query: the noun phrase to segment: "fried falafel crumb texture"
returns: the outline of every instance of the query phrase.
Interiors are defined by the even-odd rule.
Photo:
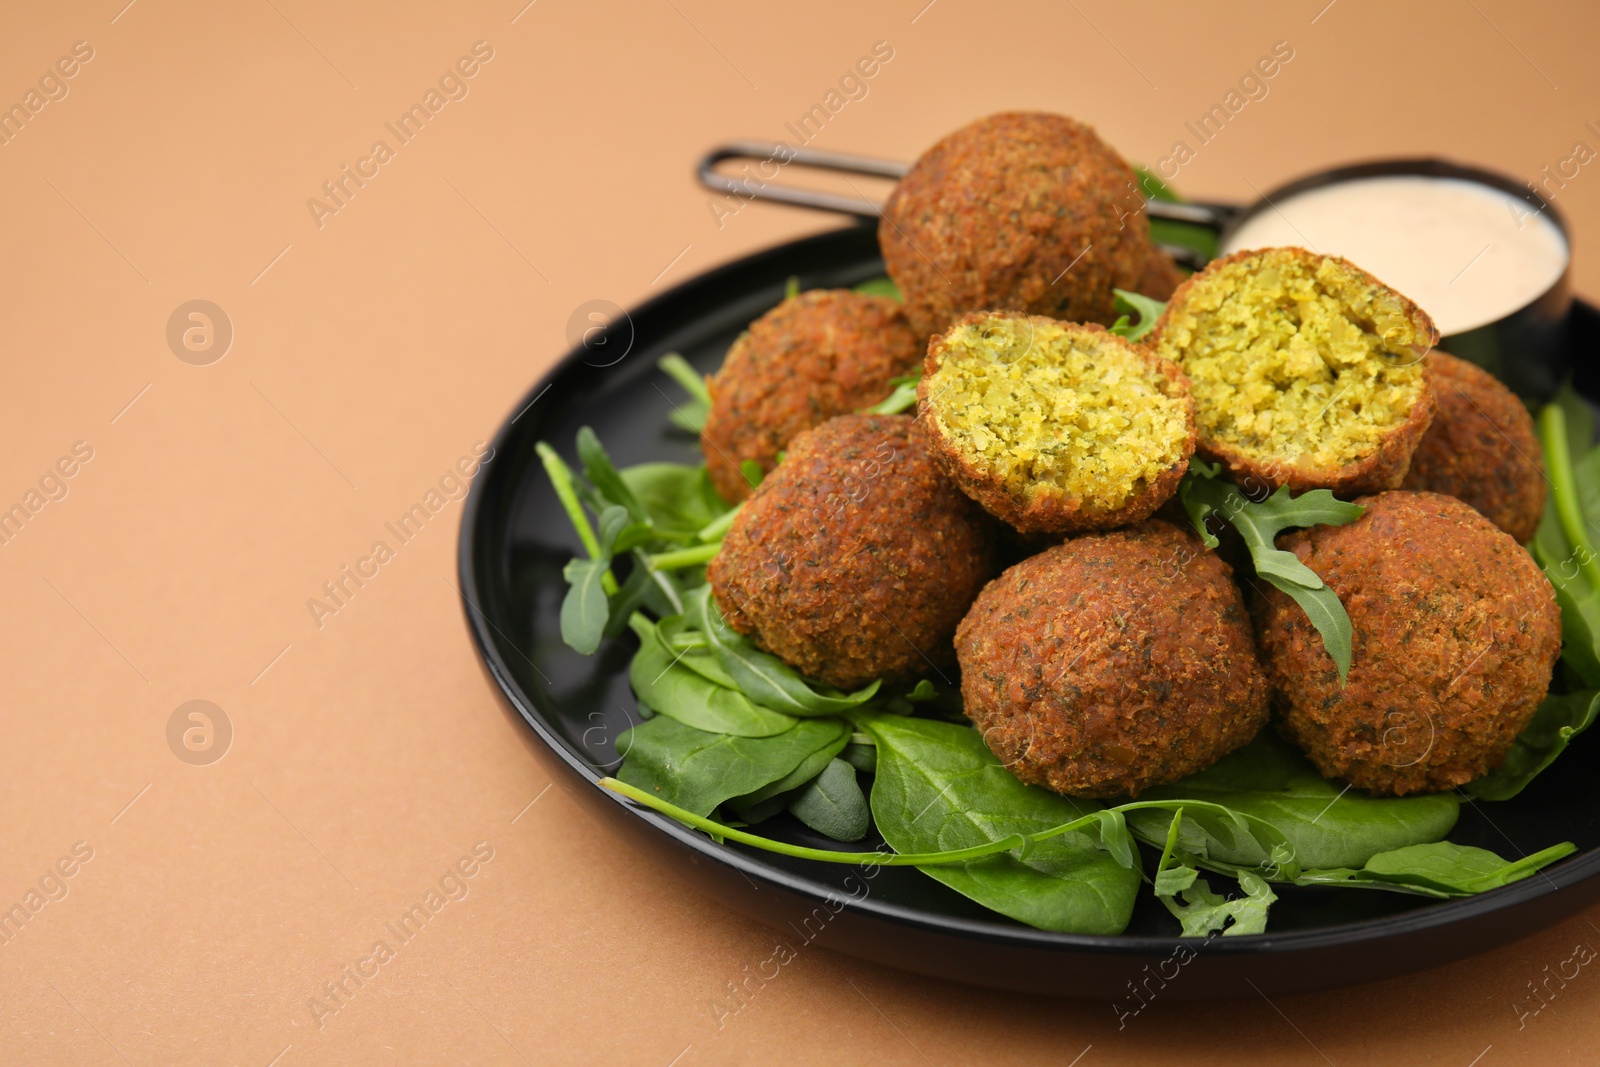
[[[996,316],[960,323],[945,335],[941,362],[928,383],[937,401],[930,414],[968,461],[1025,499],[1046,492],[1108,510],[1119,508],[1144,491],[1159,475],[1184,462],[1189,425],[1179,386],[1158,373],[1147,358],[1115,335],[1038,318]]]
[[[1422,327],[1410,302],[1341,260],[1292,250],[1268,249],[1248,254],[1194,281],[1181,307],[1175,306],[1156,344],[1156,353],[1180,365],[1190,378],[1200,436],[1231,447],[1249,458],[1336,467],[1360,460],[1380,450],[1388,433],[1406,421],[1426,390],[1422,355],[1436,340],[1424,317]]]

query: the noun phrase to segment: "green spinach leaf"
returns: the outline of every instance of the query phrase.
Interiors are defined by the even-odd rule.
[[[705,466],[656,462],[631,466],[620,471],[621,478],[645,512],[654,528],[662,534],[684,540],[692,540],[706,526],[719,518],[730,509],[715,492]]]
[[[799,790],[788,804],[788,810],[808,826],[835,840],[849,842],[861,840],[871,827],[871,814],[867,800],[858,782],[855,768],[848,762],[835,757],[818,776]]]
[[[729,804],[736,811],[743,812],[800,788],[818,777],[846,745],[849,735],[847,731],[836,739],[811,753],[797,766],[782,778],[747,795],[732,799]]]
[[[694,814],[707,816],[720,804],[735,797],[747,795],[787,775],[813,754],[847,736],[850,728],[842,719],[803,719],[785,732],[765,738],[748,738],[693,729],[662,713],[619,735],[616,748],[625,757],[617,778]]]
[[[1295,879],[1296,884],[1388,889],[1439,897],[1465,896],[1510,884],[1532,875],[1541,868],[1576,851],[1576,847],[1568,841],[1515,861],[1508,861],[1490,851],[1443,841],[1411,846],[1373,855],[1360,869],[1307,870]]]
[[[861,706],[876,694],[882,683],[876,680],[854,693],[844,694],[817,689],[780,659],[758,649],[727,623],[713,597],[709,586],[703,586],[688,594],[688,607],[721,667],[740,691],[757,703],[796,716],[832,715]]]
[[[1600,687],[1600,562],[1594,546],[1600,532],[1600,449],[1591,448],[1592,422],[1583,401],[1567,388],[1539,413],[1538,426],[1552,488],[1531,549],[1556,591],[1563,627],[1563,660],[1588,688]]]
[[[629,620],[640,640],[640,648],[630,664],[630,682],[637,697],[655,711],[696,730],[752,738],[772,737],[786,732],[796,724],[796,719],[754,703],[737,690],[723,686],[684,665],[687,655],[675,655],[662,640],[657,627],[639,614]]]
[[[1207,801],[1269,825],[1281,834],[1288,851],[1274,855],[1274,846],[1259,833],[1220,833],[1216,822],[1202,822],[1197,811],[1185,811],[1183,847],[1199,856],[1231,866],[1264,869],[1275,879],[1278,871],[1315,868],[1358,867],[1377,854],[1410,845],[1439,841],[1453,828],[1459,813],[1459,798],[1449,793],[1397,798],[1374,798],[1327,781],[1297,752],[1276,738],[1265,735],[1208,769],[1172,785],[1153,788],[1140,794],[1139,801]],[[1127,820],[1135,835],[1156,846],[1166,840],[1173,817],[1165,811],[1128,811]]]
[[[877,768],[870,805],[878,830],[897,853],[921,853],[968,847],[1064,825],[1100,808],[1091,801],[1073,800],[1022,783],[996,759],[972,727],[889,715],[859,715],[860,724],[877,742]],[[1122,932],[1129,920],[1141,878],[1136,867],[1125,866],[1090,833],[1071,832],[1022,849],[952,865],[919,867],[928,875],[992,910],[1044,930],[1106,934]],[[1131,855],[1131,845],[1124,841],[1124,855]],[[1102,835],[1110,824],[1101,822]]]

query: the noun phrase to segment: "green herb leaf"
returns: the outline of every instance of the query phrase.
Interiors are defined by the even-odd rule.
[[[1532,875],[1541,868],[1575,852],[1577,847],[1568,841],[1515,861],[1508,861],[1490,851],[1445,841],[1401,848],[1372,856],[1361,869],[1307,870],[1295,880],[1296,884],[1388,889],[1439,897],[1465,896],[1510,884]]]
[[[688,541],[698,539],[699,532],[731,510],[714,490],[705,466],[658,462],[631,466],[620,471],[620,476],[656,530],[667,537]]]
[[[1517,738],[1501,767],[1465,786],[1464,791],[1476,799],[1494,801],[1508,800],[1517,795],[1564,751],[1571,739],[1592,725],[1600,711],[1600,690],[1583,690],[1574,693],[1548,695],[1541,703],[1530,723]]]
[[[885,275],[859,284],[853,288],[855,292],[866,295],[883,296],[898,301],[903,301],[903,295],[894,281]]]
[[[791,275],[787,281],[785,289],[785,299],[787,300],[796,298],[800,292],[800,282],[798,276]]]
[[[617,777],[622,781],[696,815],[705,816],[730,798],[749,794],[789,774],[815,752],[849,735],[849,725],[838,719],[801,720],[785,732],[770,737],[752,738],[696,730],[663,713],[618,736],[617,749],[625,758]]]
[[[637,522],[649,523],[649,516],[639,503],[611,460],[592,428],[585,426],[578,430],[576,448],[586,477],[606,503],[620,507]]]
[[[1327,781],[1294,748],[1268,735],[1263,736],[1202,772],[1171,785],[1152,788],[1140,794],[1139,801],[1204,802],[1226,808],[1246,820],[1231,826],[1205,819],[1202,812],[1186,807],[1180,844],[1198,857],[1230,866],[1266,870],[1276,881],[1279,869],[1359,867],[1380,852],[1441,840],[1453,827],[1459,814],[1459,799],[1450,792],[1397,798],[1374,798]],[[1173,817],[1167,811],[1127,811],[1128,824],[1137,836],[1154,845],[1166,840]],[[1273,856],[1275,844],[1258,824],[1265,824],[1280,836],[1288,851]]]
[[[1135,343],[1150,332],[1166,308],[1166,302],[1121,289],[1114,289],[1116,311],[1123,313],[1109,331]],[[1135,314],[1139,317],[1137,325],[1130,325],[1127,314]]]
[[[1344,684],[1351,664],[1353,633],[1348,614],[1336,595],[1291,552],[1276,547],[1275,539],[1284,529],[1322,524],[1340,525],[1361,517],[1363,507],[1336,499],[1328,489],[1310,491],[1293,498],[1284,486],[1262,501],[1250,501],[1239,488],[1193,465],[1180,484],[1180,498],[1196,529],[1210,548],[1218,543],[1206,528],[1206,519],[1213,513],[1233,525],[1247,545],[1257,576],[1290,596],[1302,609],[1317,630]]]
[[[782,778],[759,789],[750,794],[729,800],[729,806],[741,813],[765,802],[792,792],[816,779],[834,759],[848,742],[849,732],[847,731],[833,741],[808,755],[799,765]],[[779,811],[787,803],[787,799],[777,807]]]
[[[788,805],[788,810],[808,826],[830,838],[844,842],[857,841],[865,837],[871,825],[871,814],[867,800],[858,783],[855,768],[849,763],[836,758],[814,779],[798,791]]]
[[[688,594],[689,610],[720,665],[741,692],[757,703],[795,716],[808,716],[836,714],[862,705],[877,693],[881,684],[878,680],[851,694],[820,691],[780,659],[757,649],[727,623],[711,594],[710,586],[703,586]]]
[[[861,725],[877,741],[878,759],[870,806],[879,832],[897,853],[919,853],[975,846],[1060,826],[1100,809],[1094,802],[1066,798],[1022,783],[996,759],[972,727],[889,715],[861,716]],[[1080,933],[1118,934],[1127,924],[1141,880],[1137,869],[1125,866],[1090,833],[1074,831],[1016,850],[952,865],[921,867],[928,875],[994,911],[1042,929]]]
[[[920,374],[891,379],[892,390],[888,397],[876,404],[863,409],[861,413],[886,415],[902,413],[914,407],[917,402],[917,388],[920,378]]]
[[[1587,687],[1600,687],[1600,560],[1594,546],[1600,529],[1600,449],[1591,448],[1592,422],[1583,401],[1567,388],[1539,413],[1538,425],[1551,487],[1544,514],[1531,549],[1555,589],[1562,616],[1564,661]]]
[[[657,626],[637,614],[630,621],[641,644],[630,665],[629,678],[636,696],[653,710],[697,730],[753,738],[772,737],[783,733],[795,726],[797,719],[751,702],[744,694],[722,685],[691,668],[688,654],[674,654],[663,640]]]
[[[596,651],[605,633],[608,617],[608,598],[602,583],[603,576],[609,574],[609,556],[596,559],[573,558],[563,568],[563,575],[570,584],[560,609],[560,629],[564,642],[581,654],[590,655]]]

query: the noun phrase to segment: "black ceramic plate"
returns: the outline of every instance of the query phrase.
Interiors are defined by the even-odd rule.
[[[882,273],[873,228],[851,227],[783,245],[695,278],[637,309],[594,350],[577,349],[527,393],[494,441],[494,458],[477,480],[464,511],[459,560],[461,587],[471,631],[491,677],[555,780],[660,864],[733,909],[783,932],[794,946],[814,938],[836,950],[924,974],[1002,989],[1119,1001],[1129,980],[1180,973],[1161,994],[1172,999],[1254,995],[1246,980],[1275,993],[1332,987],[1416,970],[1473,954],[1561,920],[1600,897],[1600,781],[1590,770],[1600,739],[1588,734],[1514,802],[1464,806],[1453,840],[1517,857],[1566,839],[1577,843],[1577,854],[1522,882],[1474,897],[1444,902],[1371,891],[1281,887],[1268,934],[1184,942],[1169,915],[1145,893],[1124,936],[1072,936],[1039,931],[993,915],[910,868],[859,870],[720,845],[657,814],[637,809],[594,783],[618,765],[614,739],[635,720],[626,669],[635,644],[628,635],[587,658],[568,650],[558,635],[563,565],[580,547],[534,455],[535,442],[547,439],[569,458],[577,428],[591,424],[620,466],[652,460],[699,462],[697,441],[670,426],[667,415],[682,392],[654,366],[659,355],[678,350],[701,370],[714,371],[737,332],[781,299],[787,278],[797,275],[803,288],[849,286]],[[1571,323],[1574,351],[1592,353],[1600,334],[1600,314],[1580,304]],[[786,816],[763,825],[766,832],[822,847],[836,847]]]

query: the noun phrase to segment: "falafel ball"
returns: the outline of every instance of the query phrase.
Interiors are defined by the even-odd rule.
[[[801,672],[840,689],[853,689],[880,677],[892,684],[951,666],[954,630],[982,586],[998,571],[994,522],[945,477],[931,457],[925,435],[909,415],[851,415],[836,417],[793,438],[784,459],[741,509],[706,575],[730,625]]]
[[[1544,511],[1547,481],[1540,446],[1531,415],[1521,401],[1491,373],[1469,362],[1437,350],[1426,358],[1436,404],[1434,419],[1415,450],[1402,488],[1442,493],[1465,501],[1523,545],[1532,540]]]
[[[1348,261],[1292,247],[1242,251],[1214,261],[1179,287],[1146,342],[1157,354],[1178,364],[1191,380],[1199,428],[1198,454],[1223,464],[1235,482],[1301,490],[1324,488],[1343,496],[1398,488],[1435,408],[1422,358],[1438,339],[1433,322],[1418,306]]]
[[[991,749],[1020,780],[1070,795],[1100,797],[1128,795],[1196,773],[1252,739],[1268,719],[1268,694],[1243,601],[1228,566],[1189,532],[1165,521],[1151,519],[1137,526],[1070,539],[1005,571],[984,589],[956,633],[965,709]]]
[[[1337,593],[1351,619],[1353,638],[1348,684],[1341,687],[1336,667],[1303,610],[1279,590],[1268,588],[1253,604],[1256,632],[1283,730],[1327,777],[1338,778],[1378,795],[1450,790],[1497,768],[1545,695],[1561,645],[1561,620],[1553,589],[1533,558],[1514,539],[1459,499],[1434,493],[1394,491],[1360,499],[1367,512],[1347,525],[1315,527],[1285,535],[1278,544],[1294,553]]]
[[[1062,532],[1112,528],[1147,518],[1174,493],[1196,444],[1195,411],[1184,376],[1178,368],[1098,326],[1080,326],[1013,312],[980,312],[966,315],[930,343],[918,392],[919,414],[940,463],[959,486],[989,511],[1024,532]]]
[[[888,272],[904,294],[911,323],[924,338],[938,332],[963,313],[992,308],[1014,308],[1070,321],[1112,324],[1115,320],[1113,288],[1137,289],[1151,271],[1151,258],[1162,255],[1152,242],[1135,171],[1087,125],[1053,113],[1007,112],[981,119],[943,138],[917,160],[884,204],[878,235]]]
[[[725,499],[734,503],[748,496],[751,488],[740,466],[754,460],[766,473],[793,436],[836,415],[853,412],[883,400],[892,391],[891,380],[914,372],[924,352],[923,338],[912,331],[901,305],[892,299],[844,290],[811,290],[788,299],[759,318],[733,343],[720,370],[708,380],[712,401],[700,440],[713,484]]]

